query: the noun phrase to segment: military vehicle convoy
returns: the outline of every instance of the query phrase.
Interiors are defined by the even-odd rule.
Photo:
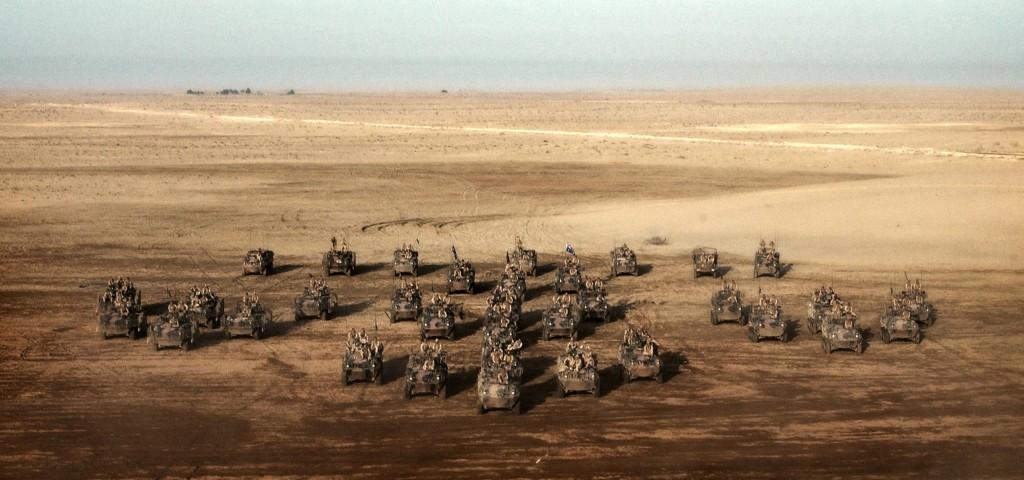
[[[418,275],[419,259],[419,254],[417,250],[413,249],[411,245],[404,244],[394,251],[393,266],[395,276],[410,275],[414,277]]]
[[[531,276],[536,276],[538,263],[536,250],[524,248],[521,239],[517,236],[515,240],[515,246],[514,250],[510,252],[506,251],[506,264],[513,265],[526,275]]]
[[[693,278],[696,279],[701,276],[710,274],[713,278],[718,276],[718,267],[719,255],[716,249],[708,247],[699,247],[692,250],[693,272]]]
[[[602,280],[594,278],[587,278],[584,283],[583,287],[579,292],[577,300],[581,308],[581,321],[596,320],[602,323],[607,323],[609,316],[609,307],[604,289],[604,285]]]
[[[352,276],[356,271],[356,254],[348,247],[347,242],[343,241],[339,250],[336,237],[331,237],[331,249],[324,253],[322,260],[322,268],[324,277],[328,277],[335,273],[342,273],[348,276]]]
[[[422,311],[419,318],[420,328],[420,340],[443,338],[449,340],[455,340],[456,318],[461,319],[462,313],[461,305],[453,305],[448,296],[440,294],[434,294],[430,302]]]
[[[159,317],[158,321],[150,327],[149,340],[157,351],[166,346],[172,346],[187,351],[194,343],[198,334],[198,327],[192,320],[189,314],[189,307],[186,303],[173,301],[168,304],[167,312]]]
[[[415,321],[419,319],[422,311],[422,297],[419,289],[417,285],[414,281],[407,282],[403,279],[393,293],[390,307],[387,313],[390,322],[393,323],[400,321]]]
[[[582,310],[578,301],[567,294],[561,294],[553,297],[551,306],[542,314],[542,339],[547,340],[560,337],[576,340],[578,335],[578,328],[582,320]]]
[[[577,293],[583,283],[583,269],[577,256],[573,253],[567,253],[562,265],[558,268],[554,285],[555,292],[558,294],[569,293]]]
[[[376,339],[369,340],[365,332],[352,330],[348,333],[346,346],[342,360],[342,369],[341,376],[342,384],[346,386],[356,381],[372,382],[378,385],[383,384],[383,355],[384,345]]]
[[[319,318],[322,320],[327,320],[332,313],[336,304],[336,297],[332,295],[330,289],[327,285],[326,280],[322,278],[310,277],[309,285],[305,287],[303,293],[295,297],[293,305],[294,316],[295,320],[299,320],[311,318]]]
[[[659,344],[650,334],[646,327],[639,327],[627,324],[619,350],[620,374],[625,383],[629,383],[633,380],[646,378],[653,379],[658,383],[662,383],[664,378],[662,369],[663,365],[659,355]]]
[[[755,252],[754,259],[753,276],[756,278],[767,275],[777,278],[781,276],[782,270],[780,260],[780,253],[776,248],[774,240],[767,244],[761,239],[759,249]]]
[[[449,294],[458,293],[467,293],[471,295],[475,293],[475,269],[470,261],[459,258],[454,245],[452,251],[453,258],[448,270],[447,281],[447,290]]]
[[[190,288],[186,302],[188,306],[187,313],[195,324],[202,327],[213,329],[219,329],[225,314],[224,300],[215,294],[208,285],[202,286],[195,285]]]
[[[272,329],[273,317],[272,311],[263,304],[259,302],[259,298],[256,292],[247,292],[237,305],[234,313],[225,317],[223,324],[224,335],[227,340],[237,336],[250,336],[254,339],[258,340],[267,336]]]
[[[403,397],[410,400],[414,395],[427,394],[433,395],[441,399],[445,399],[447,395],[446,385],[448,374],[448,367],[446,361],[446,354],[436,341],[432,343],[424,342],[411,354],[406,367]]]
[[[611,263],[611,277],[614,277],[625,274],[639,276],[639,271],[635,253],[624,243],[622,246],[614,248],[610,253]]]
[[[752,308],[752,314],[748,323],[748,336],[752,342],[757,343],[762,339],[769,338],[777,339],[784,343],[789,341],[789,324],[782,316],[782,308],[775,297],[762,294],[757,305]]]
[[[106,289],[97,302],[96,312],[100,336],[104,339],[114,336],[126,336],[131,339],[135,339],[141,336],[145,336],[148,328],[147,320],[141,304],[141,292],[135,288],[134,284],[130,279],[120,278],[110,280]]]
[[[736,287],[735,282],[723,282],[721,289],[713,293],[710,300],[710,320],[712,325],[717,325],[724,322],[735,322],[746,326],[750,310],[749,306],[742,303],[742,294]]]
[[[910,311],[901,307],[894,299],[893,304],[884,311],[880,316],[880,335],[883,343],[888,344],[895,340],[909,340],[916,344],[920,343],[922,339],[922,329],[919,323],[914,320]]]
[[[596,397],[600,396],[600,379],[597,364],[597,355],[593,353],[585,342],[581,343],[570,341],[567,345],[565,352],[557,358],[557,393],[560,398],[572,393],[589,393]]]
[[[274,258],[274,251],[259,248],[248,251],[243,260],[243,275],[249,275],[254,274],[266,276],[273,272]]]

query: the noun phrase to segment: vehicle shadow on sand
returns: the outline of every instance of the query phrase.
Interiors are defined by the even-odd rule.
[[[382,383],[386,385],[391,383],[393,381],[403,378],[410,356],[407,352],[400,356],[385,359],[382,371]]]
[[[688,358],[682,352],[670,351],[663,353],[662,357],[664,378],[665,383],[666,382],[670,381],[682,372],[689,364]]]
[[[460,368],[450,372],[447,381],[446,389],[448,397],[452,397],[470,389],[475,385],[479,371],[479,367],[474,366],[470,367]]]

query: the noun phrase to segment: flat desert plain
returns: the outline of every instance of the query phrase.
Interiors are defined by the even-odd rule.
[[[166,94],[4,93],[0,98],[0,474],[8,478],[208,477],[657,478],[1020,478],[1024,431],[1024,92],[924,89],[780,88],[673,92],[307,94],[234,96]],[[395,246],[416,243],[426,265],[418,281],[425,290],[442,288],[452,245],[475,264],[484,287],[493,287],[516,236],[541,253],[540,275],[529,279],[524,328],[524,413],[475,413],[484,293],[458,297],[467,314],[447,348],[451,372],[448,399],[401,399],[402,373],[419,334],[415,323],[389,324],[384,315],[395,283],[389,264]],[[233,306],[245,291],[256,290],[279,320],[270,338],[224,340],[220,331],[204,331],[192,351],[154,350],[143,340],[98,338],[94,308],[108,278],[124,275],[138,283],[151,318],[194,284],[209,284]],[[642,275],[608,280],[612,322],[585,324],[581,336],[598,352],[603,395],[555,397],[555,360],[566,342],[540,340],[540,312],[551,302],[554,268],[566,243],[573,243],[590,275],[607,277],[609,250],[625,241],[638,252]],[[778,296],[797,333],[791,342],[749,342],[740,326],[709,324],[708,301],[719,280],[693,278],[689,252],[698,245],[719,248],[727,274],[749,298],[761,291]],[[825,354],[804,325],[809,294],[822,284],[832,285],[855,306],[868,341],[866,352]],[[328,279],[342,303],[330,320],[292,321],[291,302],[318,268],[332,234],[345,239],[358,254],[358,274]],[[880,342],[878,320],[893,284],[900,289],[905,274],[922,280],[939,314],[921,344]],[[621,383],[616,372],[617,346],[627,321],[648,321],[664,350],[668,381]],[[340,362],[345,334],[355,327],[385,341],[385,385],[340,385]],[[760,238],[777,241],[788,269],[782,279],[752,279],[752,257]],[[277,252],[277,271],[269,277],[241,277],[243,253],[260,245]]]

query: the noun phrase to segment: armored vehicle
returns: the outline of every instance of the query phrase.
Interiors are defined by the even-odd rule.
[[[477,413],[482,414],[490,410],[509,410],[516,414],[521,414],[522,398],[519,377],[512,375],[507,367],[497,365],[486,368],[481,368],[476,385],[478,400]]]
[[[116,280],[111,279],[107,288],[97,302],[96,312],[98,321],[98,330],[101,336],[105,339],[111,336],[119,336],[123,335],[133,339],[146,335],[148,327],[147,320],[141,304],[141,294],[135,287],[130,279],[120,278]]]
[[[488,299],[488,306],[485,311],[484,318],[484,325],[488,326],[492,324],[507,323],[512,330],[517,331],[519,327],[519,323],[521,315],[517,305],[506,300],[500,300],[496,303],[493,303],[492,299]]]
[[[583,283],[582,267],[577,257],[573,254],[568,254],[564,260],[562,265],[558,268],[554,285],[555,292],[559,294],[568,293],[574,293],[578,292]]]
[[[442,399],[446,399],[446,385],[448,373],[448,367],[446,361],[446,354],[436,342],[432,344],[423,342],[418,349],[411,354],[406,368],[403,394],[404,398],[409,399],[418,394],[430,394]]]
[[[648,332],[646,328],[628,325],[624,333],[623,339],[619,347],[620,374],[627,384],[634,379],[651,378],[659,383],[663,382],[662,363],[659,354],[659,344]]]
[[[225,314],[224,301],[213,292],[208,285],[206,286],[194,286],[190,287],[187,301],[188,309],[187,313],[195,324],[201,327],[215,329],[220,327]]]
[[[310,318],[319,318],[324,321],[331,315],[337,302],[336,298],[331,292],[324,279],[320,278],[311,277],[309,284],[302,293],[295,298],[293,308],[295,320],[300,320]]]
[[[611,264],[611,276],[615,277],[619,275],[626,274],[638,276],[639,272],[635,253],[625,243],[621,247],[617,247],[610,252]]]
[[[417,276],[419,263],[419,255],[417,250],[413,249],[411,245],[403,245],[394,251],[393,267],[395,276],[407,275]]]
[[[536,276],[538,263],[536,250],[529,249],[525,249],[520,238],[516,237],[515,241],[516,245],[514,250],[506,253],[506,263],[514,265],[526,275],[532,276]]]
[[[422,309],[422,299],[420,291],[415,282],[405,282],[404,279],[396,289],[392,297],[391,305],[387,314],[388,318],[391,323],[404,320],[415,321],[419,319]]]
[[[746,325],[749,313],[749,306],[742,304],[742,294],[736,287],[734,282],[727,283],[723,282],[722,288],[712,294],[710,302],[710,320],[712,325],[716,325],[723,322],[735,322],[741,325]]]
[[[323,274],[326,278],[335,273],[343,273],[347,276],[352,276],[356,270],[356,254],[348,247],[347,243],[343,240],[341,248],[337,248],[337,239],[333,236],[331,240],[332,245],[331,249],[323,254],[322,264]]]
[[[788,323],[782,316],[782,308],[778,303],[776,298],[762,295],[758,305],[755,305],[752,310],[752,315],[748,324],[748,336],[752,342],[757,343],[762,339],[767,338],[775,338],[785,343],[789,340],[789,327]]]
[[[223,327],[225,338],[229,340],[235,336],[250,336],[257,340],[266,336],[272,327],[273,317],[272,311],[259,301],[258,295],[254,292],[247,292],[236,308],[234,314],[227,316],[224,320]]]
[[[807,324],[808,330],[812,333],[820,333],[824,324],[837,321],[835,313],[839,312],[844,302],[832,288],[823,286],[815,290],[812,294],[811,299],[807,307]]]
[[[909,340],[916,344],[920,343],[922,339],[922,333],[920,324],[912,318],[911,311],[900,308],[889,307],[880,317],[880,325],[881,329],[880,334],[882,341],[887,344],[894,340]]]
[[[267,275],[273,272],[274,252],[260,248],[258,249],[249,250],[243,260],[243,275],[256,274],[263,275]]]
[[[912,318],[923,326],[931,326],[934,322],[934,309],[931,303],[927,299],[927,293],[921,286],[920,278],[912,282],[908,279],[904,290],[893,296],[897,298],[903,309],[909,311]]]
[[[516,298],[520,301],[524,300],[527,286],[526,281],[526,275],[513,264],[507,264],[504,272],[502,276],[499,280],[494,291],[496,294],[501,290],[511,290]]]
[[[456,324],[456,318],[461,318],[462,311],[461,306],[452,304],[446,295],[434,294],[430,303],[423,310],[419,318],[421,340],[437,338],[443,338],[454,341]]]
[[[552,338],[561,337],[569,338],[575,341],[578,335],[578,328],[582,318],[582,312],[579,303],[570,296],[566,294],[554,296],[551,306],[543,313],[542,322],[543,327],[542,336],[544,340],[548,340]]]
[[[188,305],[183,302],[170,302],[167,313],[160,316],[158,321],[150,327],[149,340],[153,344],[155,351],[165,346],[175,346],[187,351],[194,343],[198,334],[198,328],[188,314]]]
[[[454,247],[452,248],[453,256],[453,260],[449,268],[447,278],[447,290],[449,294],[459,292],[463,292],[472,295],[475,291],[475,269],[471,262],[458,257]]]
[[[572,393],[581,392],[591,393],[595,397],[600,396],[600,379],[597,364],[597,357],[585,343],[578,343],[570,340],[565,352],[559,356],[557,363],[558,369],[556,377],[558,382],[557,393],[560,398]]]
[[[782,274],[780,259],[780,254],[777,250],[774,241],[767,245],[762,238],[759,248],[755,253],[754,260],[753,274],[754,278],[766,275],[772,276],[779,278]]]
[[[373,382],[379,385],[383,383],[383,355],[384,345],[376,339],[371,341],[367,337],[365,331],[356,332],[353,328],[348,334],[346,348],[343,356],[341,377],[342,384],[347,386],[354,381],[360,381]]]
[[[843,317],[843,322],[832,322],[823,324],[821,332],[822,338],[822,347],[825,352],[829,354],[836,350],[852,350],[859,354],[863,353],[864,345],[864,339],[862,334],[856,325],[856,317],[853,315]]]
[[[716,249],[708,247],[697,247],[692,252],[692,257],[695,279],[703,275],[710,275],[714,277],[718,277],[718,261],[719,257]]]
[[[581,320],[586,320],[595,319],[603,323],[608,322],[609,311],[609,307],[603,286],[603,282],[599,279],[588,279],[585,282],[583,287],[579,292],[577,300],[581,308],[582,316]]]

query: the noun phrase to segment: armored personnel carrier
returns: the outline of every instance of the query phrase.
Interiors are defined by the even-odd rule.
[[[419,255],[417,250],[413,249],[411,245],[403,245],[394,251],[393,266],[395,276],[408,275],[417,276],[419,263]]]
[[[332,236],[331,241],[332,246],[330,250],[324,253],[322,263],[323,274],[326,278],[335,273],[342,273],[348,276],[352,276],[356,270],[356,254],[348,247],[347,242],[343,241],[340,250],[337,246],[337,238]]]
[[[909,311],[911,318],[923,326],[929,326],[933,324],[935,314],[933,305],[927,299],[927,293],[921,286],[920,278],[912,282],[908,278],[904,290],[892,296],[898,299],[903,309]]]
[[[577,293],[583,283],[583,269],[578,258],[575,254],[567,254],[562,265],[558,268],[554,285],[555,292],[559,294],[568,293]]]
[[[558,382],[557,393],[560,398],[569,394],[580,392],[590,393],[595,397],[600,396],[600,379],[597,364],[597,357],[585,343],[578,343],[570,340],[564,353],[558,357],[557,364],[558,368],[556,377]]]
[[[448,367],[446,361],[446,354],[436,342],[432,344],[424,342],[420,344],[419,348],[411,354],[406,368],[403,395],[405,399],[409,399],[418,394],[430,394],[442,399],[446,399],[446,385],[448,373]]]
[[[663,382],[662,363],[659,354],[659,344],[649,333],[646,328],[627,325],[619,350],[620,373],[625,382],[629,383],[635,379],[650,378],[656,380],[658,384]]]
[[[582,312],[579,303],[570,296],[566,294],[554,296],[551,306],[543,313],[542,320],[542,338],[545,340],[558,337],[569,338],[574,341],[577,339],[579,325],[582,319]]]
[[[922,339],[922,332],[920,324],[914,320],[910,311],[902,308],[898,306],[890,306],[880,317],[880,325],[881,329],[880,334],[882,340],[886,345],[895,340],[909,340],[916,344],[920,343]]]
[[[527,286],[526,281],[526,274],[513,264],[507,264],[504,271],[495,288],[494,292],[497,293],[500,291],[511,290],[516,298],[520,301],[524,300]]]
[[[150,327],[149,340],[153,345],[156,351],[165,346],[173,346],[187,351],[194,343],[198,334],[198,328],[188,314],[188,305],[183,302],[170,302],[167,313],[160,316],[158,321]]]
[[[759,304],[754,306],[752,310],[752,315],[748,324],[748,336],[752,342],[757,343],[762,339],[767,338],[774,338],[779,340],[784,343],[789,341],[789,324],[782,316],[782,308],[775,297],[770,297],[762,295],[760,299]]]
[[[495,303],[493,299],[489,298],[487,307],[484,314],[484,326],[500,323],[506,323],[514,330],[518,330],[521,317],[520,306],[506,299],[504,300],[500,299]]]
[[[526,275],[531,276],[536,276],[538,263],[536,250],[530,249],[525,249],[520,238],[516,237],[514,250],[506,253],[506,263],[515,266]]]
[[[718,277],[718,264],[719,256],[716,249],[708,247],[697,247],[692,252],[692,257],[694,272],[693,274],[695,279],[703,275],[710,275],[714,277]]]
[[[308,286],[304,288],[304,292],[296,297],[293,305],[294,319],[299,320],[310,318],[319,318],[324,321],[331,315],[337,302],[336,298],[331,292],[325,280],[320,278],[311,277]]]
[[[224,319],[223,327],[225,338],[229,340],[235,336],[250,336],[257,340],[265,337],[272,328],[273,316],[272,311],[259,301],[259,296],[255,292],[246,293],[236,307],[235,312]]]
[[[478,398],[477,413],[482,414],[490,410],[508,410],[515,414],[521,414],[522,398],[520,383],[520,378],[512,375],[507,367],[496,365],[481,369],[477,379],[476,390]]]
[[[107,288],[98,300],[96,311],[98,323],[98,330],[102,338],[106,339],[112,336],[126,336],[131,339],[146,335],[148,327],[147,320],[141,304],[141,294],[135,287],[130,279],[120,278],[116,280],[111,279]]]
[[[420,336],[421,340],[440,338],[444,338],[448,340],[454,340],[456,324],[456,319],[461,317],[462,312],[461,306],[453,305],[447,295],[434,294],[430,303],[423,309],[419,318],[420,328]]]
[[[213,329],[219,328],[225,315],[224,301],[213,292],[208,285],[201,287],[197,285],[190,287],[187,300],[188,309],[187,314],[197,326]]]
[[[825,352],[829,354],[836,350],[851,350],[859,354],[863,353],[864,345],[864,337],[856,325],[856,315],[846,315],[841,322],[832,322],[824,323],[821,330],[822,340],[822,347]]]
[[[353,328],[348,334],[346,347],[343,355],[341,376],[342,384],[346,386],[355,381],[361,381],[372,382],[378,385],[383,384],[383,356],[384,344],[377,340],[369,340],[364,330],[357,333]]]
[[[623,245],[614,249],[610,252],[611,264],[611,276],[614,277],[624,274],[639,276],[639,270],[635,253],[625,243]]]
[[[817,289],[812,293],[810,302],[807,307],[807,326],[809,331],[816,334],[821,332],[823,324],[838,321],[840,320],[835,317],[834,313],[839,311],[841,306],[845,303],[835,291],[830,287],[822,287]]]
[[[405,320],[414,321],[418,320],[422,311],[422,299],[420,291],[415,282],[407,282],[403,280],[394,292],[389,310],[387,315],[391,323]]]
[[[734,282],[727,283],[723,281],[722,288],[712,294],[710,302],[710,320],[712,325],[717,325],[724,322],[735,322],[741,325],[746,325],[749,313],[749,306],[742,303],[742,294],[736,287]]]
[[[754,278],[766,275],[772,276],[779,278],[782,274],[780,259],[780,254],[773,241],[768,244],[762,239],[760,242],[759,249],[755,252],[754,259],[753,274]]]
[[[452,247],[453,259],[451,265],[449,266],[447,278],[447,290],[449,294],[456,293],[467,293],[471,295],[475,292],[475,269],[470,261],[459,258],[454,246]]]
[[[260,275],[268,275],[273,272],[274,256],[274,252],[270,250],[266,250],[262,248],[249,250],[243,260],[243,275],[257,274]]]
[[[603,286],[603,280],[588,278],[584,283],[583,288],[579,291],[578,298],[578,302],[581,307],[582,316],[581,320],[589,320],[594,319],[604,323],[608,322],[609,308],[606,295]]]

